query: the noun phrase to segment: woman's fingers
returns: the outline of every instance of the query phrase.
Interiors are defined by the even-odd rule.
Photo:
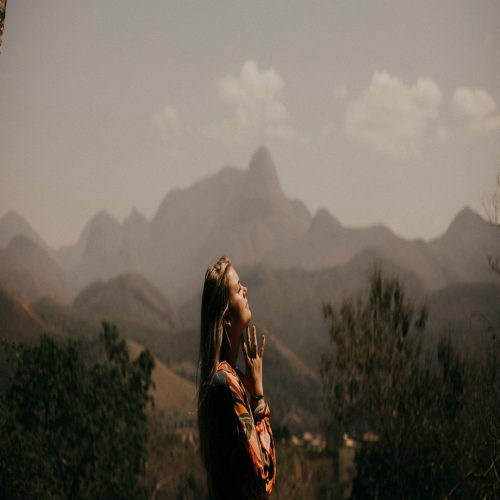
[[[247,326],[246,331],[247,346],[247,350],[250,358],[254,356],[254,348],[252,340],[252,336],[250,332],[250,326]]]
[[[259,350],[259,355],[262,359],[263,355],[265,346],[265,337],[266,336],[262,335],[261,340],[261,346]]]
[[[242,343],[242,350],[244,357],[245,362],[247,365],[249,361],[249,357],[245,340]]]
[[[256,350],[254,345],[253,336],[250,331],[250,326],[246,326],[246,335],[247,351],[250,358],[256,357],[255,356]]]
[[[257,339],[256,328],[254,324],[252,327],[252,333],[250,333],[250,325],[246,329],[246,335],[243,336],[242,349],[246,360],[258,357],[262,358],[264,352],[265,346],[265,335],[261,335],[261,344],[259,348]]]
[[[258,345],[257,342],[256,329],[255,325],[252,325],[253,335],[252,334],[253,342],[253,351],[255,357],[257,354],[257,349]]]

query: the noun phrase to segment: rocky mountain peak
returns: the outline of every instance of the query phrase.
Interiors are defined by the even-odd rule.
[[[19,234],[14,237],[9,243],[6,249],[6,251],[21,254],[21,253],[28,254],[26,253],[34,254],[43,251],[31,238],[23,234]]]
[[[458,213],[450,224],[444,236],[471,232],[475,233],[479,230],[486,227],[487,223],[483,218],[469,207],[467,205]]]
[[[22,227],[30,227],[29,224],[23,216],[14,211],[9,211],[3,215],[0,219],[0,223],[3,224],[8,223],[14,225],[16,225]]]
[[[120,225],[117,219],[110,214],[106,210],[102,210],[95,214],[89,223],[89,227],[95,228],[99,227],[103,228]]]
[[[91,284],[82,290],[74,300],[73,307],[83,312],[90,312],[102,317],[106,317],[120,321],[129,321],[171,328],[175,328],[181,325],[180,317],[177,311],[160,291],[142,275],[130,272],[126,272],[110,279],[106,282],[98,281]]]
[[[129,215],[124,219],[123,224],[123,228],[126,230],[142,230],[147,227],[149,223],[145,216],[135,208],[133,208]]]
[[[118,220],[105,211],[100,211],[92,218],[88,225],[88,233],[86,243],[85,253],[94,252],[98,251],[98,249],[105,249],[108,251],[119,246],[122,236],[122,228]]]
[[[331,233],[335,228],[341,228],[341,224],[326,208],[321,208],[314,214],[309,231],[309,234],[327,233]]]
[[[126,219],[125,218],[124,223],[126,223],[126,221],[141,221],[139,222],[147,221],[146,217],[134,207],[133,207],[130,213]]]
[[[13,238],[19,235],[23,235],[35,242],[47,252],[51,255],[52,251],[50,248],[42,239],[31,226],[23,216],[13,211],[9,211],[0,218],[0,248],[6,247]]]
[[[281,188],[278,177],[276,168],[273,160],[267,148],[265,147],[260,147],[253,155],[250,161],[247,173],[247,180],[246,184],[248,189],[257,189],[259,192],[263,190],[268,193],[281,193]]]

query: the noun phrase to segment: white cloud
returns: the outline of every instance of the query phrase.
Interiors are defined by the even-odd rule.
[[[333,92],[333,96],[335,100],[339,100],[341,101],[346,99],[348,95],[348,90],[346,85],[344,84],[339,84],[334,87]]]
[[[496,102],[489,93],[482,89],[477,88],[473,90],[465,87],[460,87],[455,90],[453,97],[453,105],[457,111],[469,119],[469,127],[471,131],[487,133],[492,131],[500,127],[500,115],[495,113],[497,106]]]
[[[410,87],[399,79],[384,72],[375,72],[369,86],[358,99],[351,100],[348,105],[346,113],[346,134],[352,141],[369,146],[374,152],[400,160],[419,154],[422,139],[431,122],[437,115],[442,98],[442,94],[437,84],[433,80],[426,78],[420,78]]]
[[[243,64],[239,76],[228,75],[216,82],[219,99],[234,108],[234,112],[232,116],[209,125],[204,131],[207,136],[226,142],[245,143],[258,135],[283,139],[295,139],[299,138],[290,123],[289,114],[285,106],[278,98],[285,84],[281,76],[272,68],[261,70],[254,61],[248,61]]]

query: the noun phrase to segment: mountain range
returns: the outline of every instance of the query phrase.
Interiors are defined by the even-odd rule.
[[[269,265],[275,268],[299,268],[311,271],[342,265],[361,266],[367,261],[386,261],[414,275],[425,290],[433,290],[452,283],[482,281],[492,279],[486,257],[500,249],[500,233],[469,208],[464,208],[455,218],[444,235],[430,242],[401,239],[383,225],[361,228],[346,228],[325,209],[320,209],[313,216],[302,202],[287,197],[282,191],[274,163],[268,150],[262,147],[252,156],[247,171],[227,166],[215,174],[188,187],[169,191],[151,221],[134,209],[122,223],[104,211],[98,213],[87,223],[75,245],[52,250],[21,215],[11,212],[0,218],[0,284],[19,291],[32,300],[47,293],[71,302],[79,291],[93,282],[108,279],[127,272],[141,274],[156,286],[178,306],[196,293],[207,264],[224,254],[230,256],[237,265]],[[25,236],[24,240],[14,240],[14,236]],[[25,238],[32,242],[30,249]]]
[[[230,255],[249,291],[248,296],[257,327],[269,335],[266,381],[275,398],[274,414],[289,425],[310,425],[320,408],[319,355],[328,343],[328,331],[321,312],[324,302],[343,300],[365,288],[375,263],[387,274],[401,278],[411,299],[427,303],[430,309],[429,326],[433,333],[451,328],[461,340],[480,333],[481,327],[470,328],[470,317],[483,314],[491,318],[497,314],[500,282],[488,266],[488,255],[500,255],[500,230],[466,207],[458,213],[442,236],[431,241],[402,239],[383,225],[360,228],[346,228],[324,208],[312,214],[300,200],[288,198],[282,191],[274,163],[266,147],[255,151],[245,171],[229,165],[187,188],[168,191],[151,221],[134,209],[122,223],[106,212],[99,212],[86,224],[76,244],[53,250],[20,215],[11,212],[0,218],[0,287],[24,302],[37,326],[71,335],[95,333],[102,318],[117,322],[120,332],[133,342],[149,347],[166,369],[161,371],[164,380],[183,380],[192,396],[196,373],[201,285],[206,267],[222,255]],[[10,319],[1,324],[6,331],[21,331],[26,323]],[[177,411],[186,411],[189,406],[180,396]]]

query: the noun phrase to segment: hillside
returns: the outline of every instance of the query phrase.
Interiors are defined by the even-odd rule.
[[[37,343],[42,333],[49,333],[53,335],[59,335],[57,331],[40,319],[23,297],[6,290],[0,288],[0,340],[9,342],[22,343],[30,345]],[[9,359],[1,345],[0,348],[0,393],[7,387],[9,372]]]
[[[431,345],[435,344],[438,336],[443,333],[449,332],[452,338],[463,348],[469,351],[473,351],[484,346],[485,342],[500,328],[500,279],[496,279],[497,283],[486,284],[480,283],[450,285],[435,292],[428,297],[429,317],[427,325],[430,338],[428,339]]]
[[[28,302],[23,297],[6,290],[0,288],[0,338],[10,341],[32,344],[37,342],[41,333],[45,331],[49,331],[50,327],[35,313]]]
[[[488,257],[500,255],[500,228],[488,223],[469,208],[465,207],[456,216],[442,236],[430,242],[429,247],[435,252],[437,261],[444,268],[452,270],[454,277],[453,282],[490,282],[495,280],[495,276],[491,271],[488,264]]]
[[[163,294],[143,277],[137,274],[128,273],[119,275],[105,283],[99,282],[92,284],[79,293],[72,305],[77,310],[104,319],[132,322],[166,328],[171,330],[182,328],[182,321],[177,311]]]
[[[0,250],[0,286],[21,294],[30,301],[36,300],[44,296],[51,296],[62,301],[68,300],[72,292],[72,288],[65,274],[47,252],[36,243],[26,236],[17,234],[6,247]]]
[[[66,337],[89,338],[95,338],[101,329],[101,324],[99,320],[88,315],[80,312],[70,306],[57,301],[49,297],[44,297],[31,304],[31,308],[44,323],[57,330],[63,332]]]
[[[0,249],[6,247],[15,236],[24,236],[28,238],[45,251],[49,256],[54,257],[55,253],[31,226],[25,218],[18,214],[12,211],[10,211],[2,216],[0,219]]]
[[[398,239],[386,226],[376,226],[354,229],[345,227],[325,209],[319,209],[310,222],[308,230],[292,241],[279,245],[265,256],[265,260],[277,267],[298,267],[309,270],[314,270],[331,267],[348,262],[357,253],[369,247],[392,243]]]
[[[155,411],[161,413],[165,416],[188,416],[192,419],[196,419],[196,388],[193,383],[179,376],[169,369],[165,364],[155,357],[155,366],[152,375],[155,387],[151,392],[155,401]],[[131,357],[136,358],[145,347],[134,341],[130,340],[127,343]]]

